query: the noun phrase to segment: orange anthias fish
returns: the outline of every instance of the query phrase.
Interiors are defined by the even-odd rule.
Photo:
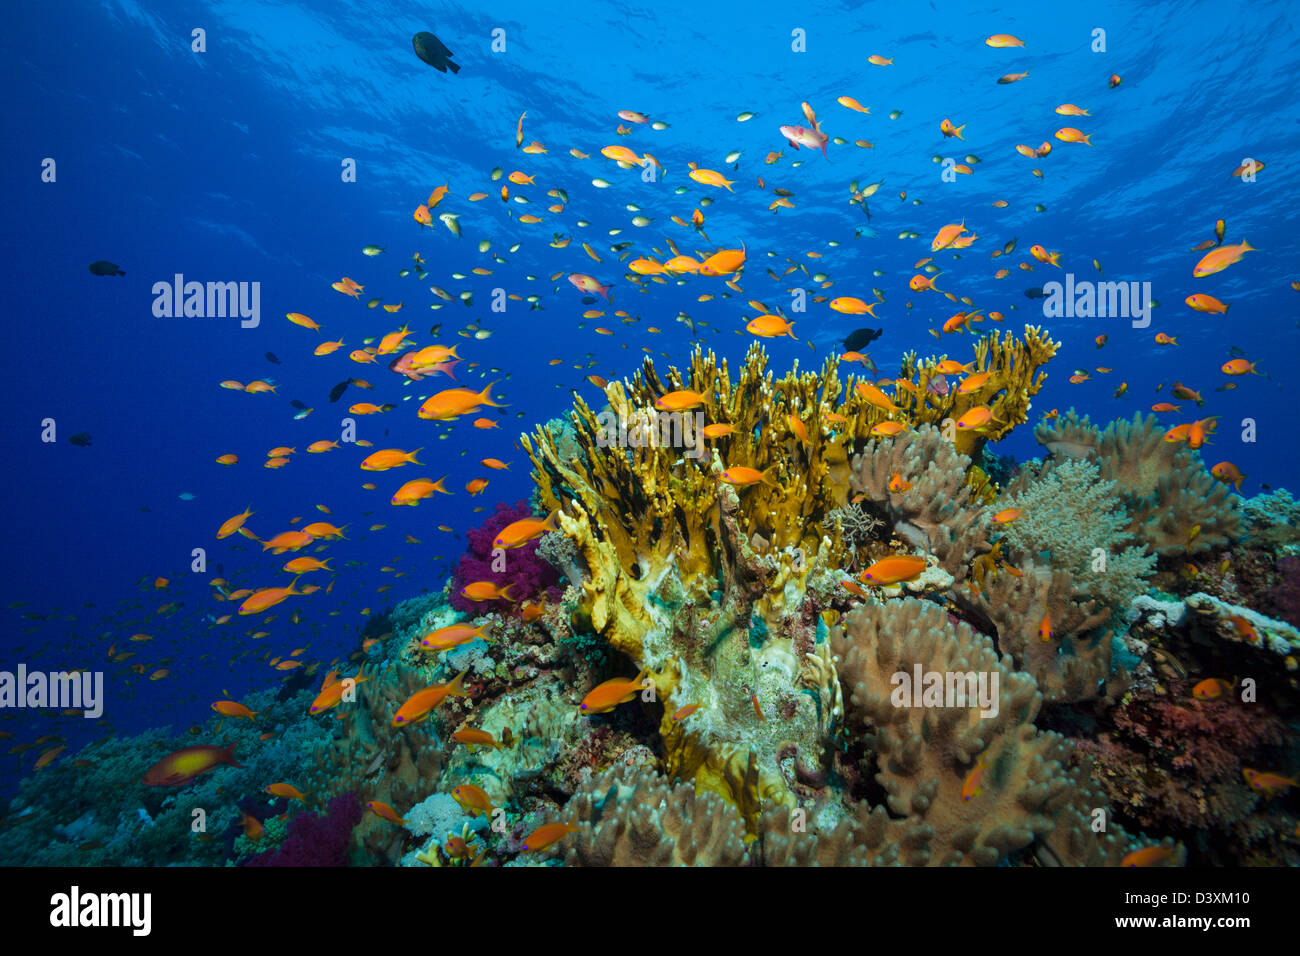
[[[1233,685],[1221,679],[1213,678],[1208,678],[1197,683],[1192,690],[1193,699],[1206,701],[1221,700],[1231,696],[1233,689]]]
[[[251,719],[261,713],[252,711],[244,705],[234,701],[223,700],[212,703],[211,708],[220,715],[233,718],[242,718]]]
[[[1236,491],[1240,494],[1242,481],[1247,477],[1241,473],[1235,464],[1225,461],[1215,465],[1209,470],[1212,476],[1225,483],[1233,485]]]
[[[545,849],[562,839],[570,833],[580,830],[579,826],[561,823],[546,824],[538,828],[526,837],[522,846],[522,852],[537,852]]]
[[[474,581],[462,587],[460,593],[469,600],[477,601],[504,600],[515,603],[515,598],[508,593],[516,585],[513,583],[502,588],[494,582],[488,581]]]
[[[987,752],[981,753],[975,765],[968,773],[964,780],[961,793],[963,801],[968,801],[978,796],[982,795],[983,791],[981,786],[983,775],[988,765],[986,761]]]
[[[259,841],[264,835],[264,827],[262,823],[255,818],[242,811],[240,813],[240,824],[243,829],[245,837],[254,842]]]
[[[266,787],[265,791],[275,796],[295,800],[301,802],[305,802],[305,794],[290,784],[281,782],[272,784]]]
[[[1198,278],[1217,273],[1238,262],[1247,251],[1258,251],[1244,240],[1240,244],[1219,246],[1206,254],[1193,269],[1193,276]]]
[[[476,785],[470,784],[461,784],[451,790],[452,797],[474,818],[480,813],[490,817],[494,807],[486,792]]]
[[[368,808],[378,816],[387,821],[399,825],[404,825],[408,822],[403,818],[389,805],[381,801],[370,801],[366,804]]]
[[[792,330],[792,324],[779,316],[769,314],[759,316],[750,321],[746,326],[746,330],[759,337],[772,338],[783,336],[796,337]]]
[[[243,615],[258,613],[278,604],[290,596],[300,595],[301,592],[294,590],[294,582],[287,587],[281,588],[266,588],[255,592],[245,599],[238,610],[238,614]]]
[[[895,472],[891,476],[888,486],[889,491],[895,493],[902,493],[911,489],[912,483],[907,481],[902,478],[901,473]]]
[[[684,720],[699,709],[700,705],[697,703],[684,706],[674,713],[671,719],[675,723]]]
[[[746,466],[733,466],[724,470],[721,475],[721,480],[738,488],[743,488],[756,484],[763,483],[774,484],[769,473],[777,466],[773,465],[762,471]]]
[[[1242,773],[1245,780],[1250,787],[1268,799],[1285,792],[1292,787],[1300,786],[1295,779],[1270,772],[1263,772],[1244,767]]]
[[[213,745],[200,745],[180,749],[163,758],[147,770],[140,782],[146,786],[181,786],[189,783],[199,776],[223,764],[242,769],[242,765],[236,762],[233,743],[223,748]]]
[[[431,686],[414,694],[404,702],[393,717],[392,726],[404,726],[424,720],[447,696],[457,696],[466,697],[471,696],[464,686],[464,680],[468,670],[459,673],[451,682]]]
[[[501,749],[506,746],[503,742],[499,742],[490,734],[481,730],[470,728],[464,728],[453,733],[450,739],[454,742],[470,747],[471,751],[476,747],[489,747],[495,749]]]
[[[488,405],[494,407],[507,407],[492,400],[490,394],[491,389],[497,383],[491,382],[480,392],[460,388],[444,390],[429,397],[419,408],[418,417],[425,420],[448,420],[470,413],[477,412],[482,405]]]
[[[1237,358],[1225,362],[1221,367],[1221,371],[1225,374],[1229,375],[1260,374],[1256,369],[1254,364],[1245,359]]]
[[[543,520],[528,518],[515,521],[503,528],[494,541],[494,548],[514,549],[522,546],[545,533],[558,531],[557,516],[559,512],[553,512]]]
[[[911,580],[919,576],[928,567],[925,558],[903,555],[894,555],[877,561],[861,573],[860,579],[879,585],[890,585]]]
[[[978,405],[965,412],[957,421],[957,428],[962,429],[977,429],[985,427],[992,423],[997,421],[994,417],[990,408],[985,405]]]
[[[631,680],[616,678],[603,682],[586,695],[579,708],[586,714],[606,713],[623,703],[629,702],[636,698],[643,689],[643,682],[648,672],[648,667],[643,667],[639,673]]]
[[[341,702],[344,691],[370,679],[362,675],[360,669],[354,678],[334,679],[332,675],[327,677],[320,692],[309,708],[309,714],[315,714],[332,709]]]
[[[465,624],[454,624],[431,632],[423,637],[419,643],[422,648],[440,651],[449,649],[469,642],[475,639],[481,639],[488,642],[492,640],[485,631],[490,624],[484,624],[476,628]]]
[[[1149,846],[1127,854],[1121,862],[1121,867],[1147,867],[1158,866],[1171,857],[1173,851],[1170,847]]]
[[[679,390],[667,393],[654,401],[655,409],[662,411],[683,411],[695,408],[699,405],[710,403],[710,398],[705,394],[689,390]]]
[[[415,457],[423,448],[418,448],[411,452],[406,452],[400,449],[386,449],[372,453],[360,463],[361,470],[382,471],[402,466],[408,463],[421,464]]]

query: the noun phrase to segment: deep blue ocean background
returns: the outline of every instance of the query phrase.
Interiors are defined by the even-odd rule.
[[[677,312],[708,322],[699,339],[736,365],[750,345],[747,298],[786,304],[785,285],[765,276],[769,249],[831,275],[834,295],[887,296],[872,323],[810,305],[791,338],[765,341],[773,371],[816,368],[853,327],[884,327],[869,351],[886,376],[908,349],[968,359],[972,337],[927,334],[960,306],[906,286],[939,226],[964,219],[981,238],[958,262],[940,252],[941,286],[1006,315],[1005,332],[1044,323],[1063,344],[1032,414],[1075,406],[1103,423],[1169,399],[1169,381],[1201,389],[1206,406],[1166,421],[1221,416],[1205,463],[1231,459],[1247,476],[1245,495],[1266,484],[1300,490],[1296,419],[1300,246],[1294,226],[1300,122],[1295,96],[1300,57],[1294,3],[815,3],[494,3],[20,2],[8,5],[2,68],[10,105],[3,153],[6,466],[0,476],[7,544],[0,582],[3,667],[108,669],[105,720],[21,714],[0,752],[49,732],[71,739],[204,719],[210,702],[283,679],[263,662],[230,664],[261,617],[210,627],[204,618],[231,612],[204,583],[219,574],[251,588],[285,583],[282,562],[241,538],[213,539],[220,522],[251,505],[250,526],[265,538],[324,503],[349,536],[328,549],[338,579],[332,592],[285,603],[257,650],[326,662],[354,651],[365,614],[440,585],[485,508],[527,497],[529,465],[516,436],[571,407],[571,388],[597,402],[587,376],[630,377],[647,347],[684,366],[693,340]],[[383,365],[356,367],[346,352],[406,322],[419,345],[460,343],[462,385],[500,379],[501,430],[419,421],[414,398],[451,385],[444,377],[409,389]],[[1023,292],[1061,273],[1015,269],[1035,242],[1059,251],[1076,276],[1150,281],[1160,305],[1148,330],[1121,319],[1045,319]],[[745,295],[699,303],[698,294],[726,290],[716,278],[635,291],[608,244],[632,239],[645,256],[668,235],[685,250],[747,246]],[[243,330],[236,319],[154,318],[152,285],[180,273],[188,280],[261,282],[261,327]],[[375,448],[422,449],[423,466],[370,476],[357,468],[363,448],[304,455],[310,441],[338,437],[338,421],[353,401],[398,402],[392,414],[357,419]],[[1259,250],[1218,275],[1195,281],[1190,273],[1217,218]],[[560,273],[586,272],[614,285],[612,306],[642,317],[636,325],[580,318],[586,306]],[[800,123],[803,100],[846,146],[793,154],[776,127]],[[464,238],[414,223],[412,210],[445,181],[452,191],[439,209],[460,212]],[[155,636],[133,661],[172,672],[156,683],[106,661],[106,648],[140,631]],[[599,157],[610,143],[653,153],[668,170],[656,185]],[[410,36],[430,29],[453,49],[463,72],[444,76],[414,57]],[[487,174],[495,166],[537,174],[529,206],[502,205]],[[404,480],[445,475],[453,495],[399,510],[387,501]],[[848,181],[885,182],[870,204],[877,238],[854,238],[865,216],[846,202]],[[543,310],[488,311],[494,287],[542,297]],[[1234,345],[1272,376],[1229,379],[1218,370]],[[616,136],[617,110],[638,110],[671,127]],[[475,291],[475,304],[430,310],[429,284]],[[735,195],[690,182],[688,160],[736,179]],[[973,174],[944,184],[934,155],[980,157]],[[703,195],[711,247],[668,219],[688,216]],[[1038,454],[1028,425],[992,449],[1024,458]],[[1182,303],[1194,291],[1232,303],[1228,315],[1197,314]],[[331,406],[329,387],[353,374],[375,383]],[[247,395],[217,384],[273,377],[277,395]],[[526,109],[525,136],[550,150],[535,157],[514,149],[515,122]],[[1267,164],[1253,185],[1230,176],[1246,156]],[[263,469],[266,449],[297,446],[288,468]],[[1093,148],[1052,140],[1068,124],[1092,133]],[[768,213],[774,185],[794,191],[797,209]],[[359,303],[329,288],[345,274],[366,286]],[[8,776],[28,770],[38,750],[0,759]],[[103,258],[122,266],[126,277],[94,277],[86,265]],[[1013,32],[1025,49],[989,49],[984,37]],[[1019,157],[1015,144],[1055,144],[1042,161]],[[1074,368],[1113,367],[1080,386],[1066,383]],[[942,118],[966,125],[964,143],[939,135]],[[363,305],[372,295],[405,305],[396,316]],[[553,186],[570,195],[562,215],[545,212]],[[290,310],[316,318],[321,335],[286,322]],[[430,276],[398,278],[417,250]],[[473,320],[494,333],[484,341],[455,335]],[[348,348],[319,359],[311,349],[341,336]],[[207,572],[188,572],[194,547],[207,548]],[[487,455],[510,462],[510,472],[489,472],[477,463]],[[987,257],[1014,235],[1020,247],[1008,260]],[[1088,107],[1090,117],[1057,117],[1059,103]],[[506,217],[507,208],[547,219],[528,227]],[[845,94],[871,107],[866,116],[835,104]],[[40,441],[44,418],[57,420],[58,443]],[[1239,441],[1243,418],[1257,422],[1257,442]],[[807,31],[807,53],[791,53],[793,29]],[[205,29],[207,52],[191,52],[191,29]],[[1106,29],[1106,53],[1090,52],[1095,27]],[[356,159],[357,182],[341,181],[341,161]],[[566,250],[547,247],[554,231],[575,236]],[[41,182],[44,158],[57,161],[57,182]],[[466,481],[490,477],[482,496],[466,495]],[[493,29],[505,30],[506,52],[489,50]],[[636,229],[628,202],[656,221]],[[294,422],[291,398],[317,409]],[[183,602],[172,617],[153,616],[162,602]],[[1177,348],[1154,345],[1156,331],[1177,336]],[[1027,80],[998,86],[997,76],[1027,71]],[[476,251],[483,237],[509,264]],[[90,448],[66,441],[82,430],[94,436]],[[213,463],[226,451],[242,459],[231,469]],[[452,280],[482,264],[494,275]],[[866,63],[873,52],[895,59],[887,68]],[[722,157],[744,150],[734,175]]]

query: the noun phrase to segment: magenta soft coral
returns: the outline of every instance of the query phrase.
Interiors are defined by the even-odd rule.
[[[476,617],[493,611],[508,613],[521,603],[556,585],[560,579],[557,570],[536,554],[539,541],[534,540],[518,548],[505,550],[501,557],[504,567],[502,571],[493,571],[493,543],[498,535],[509,523],[533,516],[527,502],[521,500],[511,507],[499,502],[496,511],[486,519],[480,527],[467,533],[469,547],[459,560],[452,574],[451,607]],[[509,587],[513,603],[505,600],[473,601],[463,596],[460,589],[475,581],[490,581],[502,589]]]
[[[248,859],[243,865],[259,867],[342,867],[348,865],[348,851],[352,832],[362,818],[362,809],[356,794],[349,792],[329,800],[324,814],[300,813],[291,820],[286,838],[277,850],[258,854]]]

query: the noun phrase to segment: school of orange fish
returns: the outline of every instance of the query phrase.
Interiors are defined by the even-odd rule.
[[[583,272],[562,270],[549,276],[551,284],[563,278],[587,297],[602,296],[611,306],[616,283],[624,285],[618,292],[652,293],[654,285],[697,284],[703,287],[696,299],[701,303],[747,295],[741,281],[752,276],[756,284],[766,276],[783,296],[797,292],[787,278],[799,272],[794,281],[816,286],[810,301],[846,316],[871,315],[887,300],[884,291],[872,288],[872,302],[863,294],[831,297],[824,292],[836,284],[824,271],[813,272],[807,264],[834,254],[841,244],[833,239],[826,250],[805,251],[801,258],[785,256],[781,264],[752,268],[745,246],[683,250],[682,246],[699,239],[708,242],[705,211],[717,198],[740,207],[757,199],[772,215],[797,209],[794,190],[769,186],[763,176],[726,178],[723,173],[684,159],[688,178],[704,190],[688,214],[683,209],[667,217],[680,235],[665,234],[645,252],[641,243],[617,241],[602,249],[592,242],[579,241],[582,254],[599,266],[605,280]],[[497,191],[507,217],[526,229],[553,230],[548,246],[562,250],[571,246],[573,230],[592,227],[586,219],[565,220],[569,199],[565,189],[557,185],[547,191],[549,218],[531,213],[515,215],[515,205],[531,207],[538,177],[552,177],[571,176],[574,162],[591,170],[592,153],[571,147],[567,160],[557,159],[547,146],[534,139],[524,144],[526,112],[519,117],[514,144],[528,170],[494,169],[485,182],[466,185],[461,211],[446,208],[457,203],[449,183],[437,187],[411,214],[422,232],[440,222],[458,241],[465,238],[461,221],[474,206],[491,198],[492,184],[505,179]],[[344,361],[363,366],[379,366],[380,357],[391,357],[388,368],[402,378],[387,384],[407,389],[442,374],[455,379],[455,368],[462,360],[456,346],[433,344],[417,347],[408,325],[347,345],[356,335],[356,317],[347,315],[338,321],[347,331],[313,346],[313,354],[323,361]],[[1002,312],[976,308],[973,299],[935,285],[944,273],[937,260],[950,255],[955,263],[982,238],[963,221],[941,225],[930,244],[931,255],[918,260],[907,290],[926,296],[932,293],[965,307],[928,330],[936,338],[965,333],[981,321],[1003,322]],[[236,611],[217,618],[216,624],[226,624],[238,616],[262,615],[291,598],[298,599],[333,588],[334,578],[325,586],[299,583],[320,572],[339,574],[325,559],[304,555],[289,559],[276,569],[293,576],[288,586],[269,585],[258,588],[234,588],[222,577],[209,582],[218,601],[238,602]],[[256,513],[250,507],[226,520],[216,531],[217,540],[241,535],[276,557],[310,548],[322,553],[331,541],[343,538],[345,528],[323,520],[301,525],[301,517],[288,521],[289,528],[261,538],[246,524]],[[495,380],[480,388],[450,387],[422,396],[415,416],[426,422],[449,423],[473,416],[473,428],[487,430],[499,428],[499,420],[481,415],[484,409],[505,408]],[[801,104],[805,125],[783,125],[772,133],[775,141],[783,137],[792,150],[775,149],[763,159],[772,177],[784,163],[792,178],[803,162],[801,149],[827,154],[827,144],[848,145],[846,138],[825,133],[813,105]],[[338,706],[348,691],[368,679],[360,670],[352,677],[343,676],[341,661],[311,662],[304,660],[307,648],[300,647],[283,654],[264,653],[266,664],[279,671],[321,667],[328,671],[309,713],[323,714]],[[149,771],[145,783],[179,785],[224,763],[234,763],[234,755],[227,749],[209,746],[185,748],[165,758]],[[605,145],[597,151],[607,161],[591,185],[600,190],[617,185],[602,175],[615,176],[614,169],[640,181],[657,182],[671,172],[660,159],[643,149],[640,155],[627,145]],[[1191,267],[1191,278],[1203,279],[1226,270],[1254,250],[1245,239],[1225,244],[1226,224],[1221,219],[1213,225],[1214,238],[1208,238],[1189,251],[1203,254]],[[428,718],[449,695],[467,696],[463,672],[447,683],[431,686],[411,696],[392,717],[393,728]],[[911,579],[925,570],[925,560],[899,554],[877,562],[845,586],[864,596],[860,586],[888,585]],[[761,338],[795,337],[794,322],[788,312],[752,297],[746,305],[757,314],[744,320],[744,331]],[[579,705],[584,713],[604,713],[634,698],[641,689],[641,674],[631,679],[615,678],[595,688]],[[436,480],[422,476],[393,487],[390,500],[393,506],[415,506],[436,494],[450,495],[446,474]],[[380,474],[410,465],[425,466],[417,457],[422,449],[387,448],[370,451],[359,463],[360,470]],[[504,529],[495,543],[499,547],[514,549],[556,528],[554,516],[517,521]],[[485,629],[458,623],[424,636],[421,643],[427,649],[443,651],[476,639],[491,640]],[[1214,435],[1216,415],[1169,426],[1163,440],[1200,448]],[[896,409],[885,388],[911,388],[911,382],[886,378],[872,382],[864,377],[853,386],[868,402],[890,411]],[[618,112],[617,136],[647,135],[644,131],[665,129],[667,124],[630,109]],[[974,367],[945,358],[938,367],[942,374],[963,376],[955,387],[960,394],[979,389],[990,373],[974,371]],[[1017,268],[1029,273],[1039,266],[1064,271],[1065,252],[1034,244]],[[1093,142],[1094,133],[1062,125],[1050,135],[1067,149],[1092,148],[1104,155],[1105,141]],[[707,405],[708,396],[685,390],[668,393],[656,403],[659,410],[684,411]],[[872,109],[846,94],[836,102],[848,112],[832,124],[863,130]],[[1115,100],[1103,104],[1089,103],[1089,109],[1066,102],[1056,108],[1056,114],[1099,125]],[[466,783],[453,789],[453,797],[471,813],[490,813],[493,808],[484,791]],[[1276,774],[1249,770],[1246,781],[1267,796],[1295,785],[1295,781]],[[562,839],[574,827],[551,824],[540,828],[525,841],[527,850],[540,850]],[[489,580],[469,583],[461,593],[471,601],[515,600]],[[453,741],[470,746],[501,747],[512,743],[465,726],[450,736]],[[1189,292],[1184,301],[1193,311],[1224,314],[1230,306],[1207,292]],[[371,441],[323,438],[306,445],[307,454],[342,454],[347,443],[371,449]],[[723,471],[722,479],[740,487],[769,480],[767,473],[744,467],[731,467]],[[1221,372],[1232,380],[1225,388],[1235,387],[1235,379],[1261,374],[1247,357],[1237,357],[1222,364]],[[358,416],[393,414],[400,406],[397,394],[387,403],[356,402],[348,410]],[[978,406],[964,414],[956,427],[979,430],[995,422],[988,406]],[[284,445],[267,450],[265,468],[290,468],[297,448]],[[1245,477],[1233,462],[1223,460],[1210,469],[1215,478],[1239,488]],[[224,717],[251,719],[257,715],[232,699],[214,701],[211,708]],[[337,331],[297,311],[285,316],[293,324],[323,336],[334,336]],[[1155,865],[1170,854],[1166,848],[1148,848],[1131,854],[1125,865]],[[1198,389],[1175,380],[1168,386],[1173,398],[1200,406],[1206,402]],[[1225,681],[1205,680],[1192,691],[1198,699],[1215,699],[1232,691]],[[275,392],[277,386],[261,379],[247,384],[228,379],[220,387],[252,394]],[[861,187],[856,180],[849,187],[849,203],[863,207],[880,190],[881,182]],[[943,140],[967,140],[967,126],[945,117],[936,125]],[[458,300],[472,304],[472,291],[455,294],[433,285],[433,311]],[[365,287],[345,275],[331,285],[335,291],[360,303]],[[1053,153],[1053,144],[1046,138],[1039,146],[1017,145],[1016,152],[1027,159],[1045,160]],[[1103,98],[1123,83],[1118,74],[1081,84]],[[996,50],[1013,50],[1026,44],[1014,35],[998,34],[986,38],[985,45]],[[983,762],[971,770],[963,787],[964,800],[979,796]],[[402,268],[398,277],[424,279],[427,275],[425,257],[418,251],[411,258],[413,268]],[[266,792],[300,801],[303,795],[288,782],[269,784]],[[479,254],[500,265],[509,262],[485,238],[477,244]],[[267,638],[275,615],[268,615],[246,633],[250,639]],[[395,823],[405,822],[392,807],[375,801],[369,808],[379,816]],[[633,332],[642,319],[620,308],[609,315]],[[1176,415],[1184,410],[1181,404],[1160,400],[1149,407],[1160,415]],[[390,314],[403,310],[403,303],[388,304],[371,297],[363,306]],[[492,333],[476,322],[458,333],[466,339],[483,340]],[[864,352],[852,351],[841,354],[841,361],[856,362],[875,372],[874,364]],[[123,664],[135,654],[114,642],[107,650],[111,661]],[[655,221],[629,202],[633,228],[644,229]],[[455,280],[491,276],[494,270],[482,264],[465,273],[452,273]],[[1012,256],[1018,243],[1015,238],[991,250],[991,260]],[[885,422],[872,430],[879,437],[894,435],[907,426],[900,422]],[[971,156],[953,167],[957,174],[974,176],[979,157]],[[143,664],[135,664],[136,672],[152,681],[169,676],[165,666],[149,671]],[[1003,86],[1032,80],[1027,72],[1004,74],[995,81]],[[541,309],[541,296],[510,293],[507,299]],[[46,748],[34,765],[39,769],[56,759],[64,747]],[[463,487],[471,496],[483,492],[489,478],[476,476]],[[1003,221],[1015,212],[1011,201],[1000,199],[991,204]],[[708,328],[710,324],[681,313],[677,317],[695,336],[697,328]],[[727,435],[730,425],[708,424],[703,431],[707,439]],[[235,466],[241,461],[237,453],[222,452],[214,460],[224,466]],[[349,374],[345,383],[351,387],[379,390],[373,383]],[[1153,341],[1162,346],[1177,347],[1177,338],[1164,332],[1156,332]],[[1079,368],[1068,380],[1080,386],[1092,379],[1093,372]],[[591,308],[580,313],[584,321],[606,319],[606,309]],[[507,469],[507,461],[489,456],[480,461],[487,469]],[[875,67],[888,68],[894,60],[874,53],[867,61]],[[1020,512],[1010,508],[994,517],[999,524],[1016,520]],[[467,857],[468,849],[454,837],[447,852]],[[1233,177],[1263,171],[1265,164],[1257,163],[1253,171],[1242,167],[1230,172]],[[535,605],[524,608],[524,620],[535,619],[543,609]],[[362,251],[368,258],[383,255],[386,249],[367,245]],[[1051,637],[1051,621],[1045,617],[1039,631],[1044,641]],[[243,825],[254,836],[262,825],[246,816]],[[687,705],[673,719],[688,720],[696,705]],[[876,144],[859,137],[853,144],[860,149],[876,149]],[[602,390],[608,382],[593,373],[587,380]],[[1006,279],[1012,271],[1004,266],[992,274],[996,280]],[[1054,124],[1052,117],[1043,117],[1039,128],[1046,133]],[[614,329],[597,325],[593,333],[612,337]],[[739,170],[739,153],[731,153],[726,162]],[[895,475],[891,490],[905,490],[901,476]],[[808,428],[805,423],[793,418],[789,424],[795,431]],[[151,640],[147,634],[135,634],[128,641],[139,643]],[[750,122],[756,114],[745,112],[736,117],[737,122]],[[367,640],[354,657],[362,656],[377,639]],[[1107,334],[1095,338],[1098,350],[1107,344]],[[1041,179],[1046,173],[1037,166],[1029,174]],[[572,295],[555,284],[553,295]],[[899,238],[920,238],[917,232],[904,232]],[[1110,367],[1096,367],[1096,375],[1111,373]],[[160,577],[154,584],[162,590],[169,581]],[[907,189],[899,192],[899,203],[908,201]],[[372,491],[379,487],[369,480],[361,486]],[[407,573],[386,566],[383,570],[401,576]],[[991,217],[973,210],[971,220]],[[673,195],[686,195],[688,187],[680,186]],[[610,237],[621,235],[623,228],[611,228]],[[661,329],[648,325],[647,334],[659,334]],[[1127,384],[1119,385],[1116,396],[1126,393]],[[316,505],[322,513],[331,514],[327,505]],[[1092,264],[1100,275],[1101,263],[1092,258]],[[518,241],[508,248],[511,253],[521,248]],[[550,366],[562,364],[564,359],[552,358]],[[597,363],[574,365],[582,371]],[[765,253],[768,259],[779,259],[777,252]],[[542,282],[539,276],[527,275],[528,281]],[[476,370],[478,363],[471,362],[465,367]],[[1043,417],[1056,417],[1054,408]],[[1300,281],[1290,285],[1300,292]],[[41,744],[19,746],[16,751]]]

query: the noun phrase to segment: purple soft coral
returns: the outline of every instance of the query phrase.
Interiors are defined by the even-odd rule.
[[[469,548],[460,558],[452,574],[451,606],[464,613],[477,616],[494,611],[508,613],[522,602],[557,584],[560,575],[550,564],[536,555],[539,540],[533,540],[518,548],[506,550],[502,556],[504,570],[493,571],[493,543],[500,531],[512,522],[533,516],[527,502],[521,500],[511,507],[499,502],[495,512],[478,528],[467,533]],[[490,581],[503,590],[509,586],[513,602],[506,600],[472,601],[460,593],[463,586],[476,581]]]
[[[245,862],[244,866],[297,867],[342,867],[348,865],[348,852],[352,831],[362,819],[363,812],[357,796],[350,792],[331,799],[324,814],[300,813],[291,820],[286,838],[278,849],[253,856]]]

